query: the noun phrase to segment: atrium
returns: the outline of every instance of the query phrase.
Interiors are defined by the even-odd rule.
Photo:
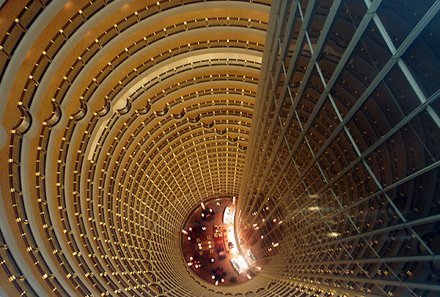
[[[437,297],[440,291],[440,0],[239,0],[219,1],[183,0],[0,0],[0,167],[0,296],[196,296],[279,296],[356,296]]]

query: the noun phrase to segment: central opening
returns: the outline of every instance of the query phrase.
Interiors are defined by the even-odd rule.
[[[256,258],[252,250],[245,247],[245,241],[241,240],[237,241],[236,230],[234,222],[236,210],[237,197],[226,197],[213,199],[202,203],[188,217],[182,231],[182,249],[185,260],[189,268],[199,277],[207,282],[219,286],[229,286],[239,284],[247,281],[251,279],[255,276],[255,272],[261,268],[255,266]]]

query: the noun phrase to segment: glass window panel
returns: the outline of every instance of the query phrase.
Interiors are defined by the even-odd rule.
[[[380,6],[377,12],[380,19],[388,33],[396,48],[400,46],[403,41],[426,12],[434,1],[432,0],[426,0],[422,1],[383,1]]]
[[[421,33],[407,50],[402,57],[414,77],[415,80],[419,85],[427,98],[440,88],[440,77],[438,74],[438,70],[440,67],[440,54],[438,49],[440,48],[440,18],[434,16],[434,18]]]

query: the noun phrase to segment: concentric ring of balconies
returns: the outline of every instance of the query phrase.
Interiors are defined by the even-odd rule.
[[[37,61],[23,85],[25,89],[19,103],[24,119],[13,138],[12,161],[21,172],[21,143],[31,144],[28,132],[37,135],[38,150],[35,155],[37,174],[35,182],[41,216],[25,237],[36,235],[38,240],[28,245],[42,247],[37,230],[42,224],[51,247],[41,249],[54,251],[52,256],[34,249],[35,263],[41,263],[45,283],[62,295],[75,288],[85,295],[106,291],[122,294],[160,292],[165,287],[168,293],[188,290],[187,272],[183,270],[182,280],[175,274],[180,272],[168,266],[170,253],[174,264],[179,260],[179,252],[173,238],[178,236],[178,225],[174,221],[188,207],[200,202],[204,195],[222,191],[238,192],[240,178],[252,110],[260,59],[268,10],[264,6],[234,2],[215,5],[206,3],[170,8],[165,5],[181,5],[180,1],[159,3],[140,10],[136,1],[120,8],[114,2],[101,8],[93,1],[70,18],[70,22],[58,30],[47,46],[41,43],[42,55],[32,57]],[[52,263],[64,263],[65,277],[60,285],[53,269],[59,269]],[[16,218],[26,218],[31,210],[18,202]],[[138,87],[124,107],[124,99],[117,99],[129,88]],[[198,188],[197,182],[202,180],[207,189],[186,193],[188,188]],[[21,194],[19,174],[11,176]],[[160,66],[175,60],[173,68]],[[144,80],[155,69],[157,76]],[[95,130],[104,126],[102,137]],[[190,163],[199,159],[198,168]],[[64,9],[73,10],[71,2]],[[162,9],[161,17],[154,17]],[[161,112],[160,105],[168,107]],[[190,169],[198,171],[188,175]],[[241,17],[245,8],[246,18]],[[184,199],[178,195],[193,197]],[[36,286],[38,292],[45,290]],[[91,28],[92,23],[100,24]]]

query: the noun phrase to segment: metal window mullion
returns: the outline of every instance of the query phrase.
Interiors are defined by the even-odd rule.
[[[307,34],[307,28],[309,24],[312,14],[313,8],[315,4],[315,0],[309,2],[307,8],[305,17],[303,16],[301,8],[301,3],[297,2],[298,11],[299,11],[302,24],[298,38],[296,42],[296,45],[294,50],[294,54],[291,59],[289,67],[289,71],[284,82],[283,89],[280,94],[279,98],[284,99],[285,95],[285,88],[287,87],[291,77],[293,73],[294,67],[296,65],[301,51],[299,49],[304,46],[304,35]],[[286,134],[287,128],[290,124],[292,116],[290,116],[286,123],[285,127],[282,129],[281,136]],[[265,172],[260,180],[264,182],[267,175],[272,166],[266,166]],[[280,137],[278,142],[273,151],[278,151],[282,138]],[[273,122],[271,129],[273,132],[274,124]],[[267,149],[268,145],[267,143],[263,146]],[[295,18],[296,14],[291,17]],[[259,170],[255,171],[259,173]]]
[[[328,148],[333,141],[336,136],[346,127],[346,124],[352,117],[360,108],[363,103],[367,100],[370,95],[388,73],[391,69],[398,61],[398,57],[403,54],[404,50],[414,41],[414,39],[410,40],[406,39],[402,45],[385,65],[372,82],[367,88],[348,112],[345,117],[342,121],[335,129],[317,153],[317,157],[320,157],[324,151]],[[338,114],[338,110],[331,95],[332,94],[328,94],[330,101]],[[306,170],[307,171],[311,168],[313,164],[309,164]],[[330,83],[331,79],[330,78],[328,86],[332,86]],[[340,115],[337,116],[341,119]],[[414,36],[410,34],[409,36]]]
[[[328,180],[321,166],[320,166],[319,162],[316,161],[314,164],[316,164],[323,178],[323,181],[328,184]],[[341,209],[342,210],[345,208],[332,188],[330,191],[336,202],[337,202]],[[351,218],[347,215],[346,216],[347,218],[354,228],[356,230],[359,232],[359,230]],[[307,137],[305,137],[306,142],[313,157],[314,157],[314,154],[312,149],[307,139]],[[322,219],[322,215],[320,211],[321,217]]]
[[[256,185],[248,185],[255,177],[258,172],[260,165],[264,162],[260,159],[264,157],[260,150],[256,149],[261,147],[260,141],[264,138],[265,133],[264,128],[266,126],[261,126],[260,130],[251,132],[251,140],[257,141],[257,146],[251,145],[252,153],[247,155],[246,157],[249,168],[245,168],[245,172],[250,172],[245,175],[245,179],[241,187],[247,191],[246,195],[253,193],[248,189],[253,189]],[[252,199],[251,206],[253,210],[256,199]],[[270,109],[268,106],[266,113],[268,114],[263,118],[269,118],[268,115]],[[246,210],[243,214],[243,216],[248,216],[249,213]],[[255,171],[254,166],[259,166]],[[251,121],[257,121],[258,123],[258,119],[254,119]],[[264,141],[269,142],[268,138]],[[250,196],[245,198],[250,199]],[[274,96],[274,94],[271,95]]]
[[[377,187],[381,190],[383,189],[382,185],[379,179],[375,174],[364,158],[363,157],[361,161],[364,167],[372,178]],[[359,159],[362,155],[362,154],[359,148],[355,142],[353,137],[351,133],[345,124],[343,128],[347,136]],[[402,221],[406,222],[406,219],[399,209],[395,204],[389,195],[385,191],[384,195],[386,199]],[[427,245],[411,227],[410,229],[412,233],[430,254],[433,254],[433,252]],[[341,115],[335,104],[334,108],[338,115]],[[341,123],[342,125],[342,120],[340,117]],[[426,98],[425,101],[426,103]]]
[[[398,63],[399,66],[404,75],[409,82],[410,85],[414,91],[420,102],[423,103],[426,101],[426,98],[413,76],[407,66],[401,58]],[[440,128],[440,118],[437,112],[430,106],[428,106],[427,109],[428,114],[430,115],[432,119],[439,128]]]
[[[358,158],[362,156],[362,154],[353,137],[351,133],[345,124],[343,128],[352,146],[353,147]],[[361,161],[363,165],[372,178],[378,188],[381,190],[383,189],[382,185],[377,177],[371,168],[365,160],[366,159],[362,159]],[[405,222],[406,220],[402,213],[400,211],[389,196],[385,193],[386,198],[392,207],[402,220]],[[340,117],[340,113],[335,104],[334,106],[342,125],[342,118]],[[431,250],[425,245],[427,244],[421,243],[424,244],[426,249]]]
[[[277,39],[278,42],[274,42],[273,44],[279,44],[279,40],[280,32],[283,27],[283,22],[284,18],[281,13],[277,19],[277,24],[276,31],[273,35],[273,40]],[[269,62],[269,70],[273,68],[277,57],[279,56],[279,51],[277,45],[274,49],[273,47],[272,50]],[[270,91],[268,85],[269,82],[266,78],[263,89],[261,93],[265,97]],[[285,7],[288,3],[283,1],[278,4],[282,5],[284,6],[278,9],[281,11],[286,11]],[[268,109],[263,117],[263,121],[262,125],[264,126],[266,119],[268,119]],[[272,88],[274,86],[274,82],[273,77],[268,70],[272,84]],[[259,137],[256,144],[252,144],[257,147],[261,146]],[[257,131],[260,127],[260,122],[257,122]],[[292,20],[295,19],[296,11],[291,18]],[[286,48],[283,48],[281,50],[283,54]],[[283,46],[285,47],[287,43],[287,40]],[[296,10],[296,5],[293,5],[295,10]],[[279,77],[279,69],[278,71],[277,77]],[[270,34],[271,32],[267,33]]]
[[[278,184],[282,177],[285,170],[289,164],[288,160],[283,166],[279,173],[277,175],[275,182],[274,181],[271,187],[270,187],[268,196],[272,195],[276,185],[278,185]],[[292,113],[292,118],[294,113],[301,131],[303,131],[302,123],[301,122],[298,114],[296,110]],[[289,149],[290,153],[288,159],[292,159],[293,162],[295,162],[295,166],[297,170],[298,174],[300,174],[300,171],[293,158],[293,151],[291,151],[289,146]],[[278,199],[281,200],[275,205],[274,209],[285,199]],[[265,205],[261,205],[258,210],[259,214],[264,206]],[[285,134],[286,133],[282,133],[283,138],[284,140]],[[253,224],[255,220],[254,218],[251,222],[251,224]],[[267,178],[267,175],[265,175],[264,178]],[[275,210],[271,210],[270,215],[273,211]],[[268,172],[268,169],[265,170]],[[283,196],[283,198],[287,197]]]
[[[430,8],[414,28],[399,48],[403,45],[405,48],[408,37],[417,38],[423,30],[429,23],[433,19],[440,9],[440,1],[437,0]],[[410,71],[407,66],[405,62],[401,59],[399,54],[398,65],[404,75],[410,84],[420,102],[423,103],[426,101],[426,97]],[[379,17],[376,14],[373,19],[379,31],[386,43],[390,51],[394,56],[398,51],[395,47],[388,33]],[[428,112],[431,117],[438,127],[440,127],[440,119],[436,111],[429,106]],[[365,0],[365,2],[369,2],[371,0]],[[404,49],[406,50],[409,45]]]
[[[355,160],[354,160],[347,166],[333,179],[324,187],[318,192],[317,191],[316,195],[321,195],[325,191],[333,184],[337,181],[344,176],[344,174],[355,166],[363,159],[397,132],[405,125],[407,124],[419,114],[428,106],[440,97],[440,90],[438,90],[424,103],[415,108],[415,109],[397,124],[385,134],[375,143],[366,150]],[[314,202],[309,200],[303,207],[305,207]],[[406,177],[399,181],[405,181],[409,179]],[[390,186],[395,184],[395,183]]]
[[[412,227],[424,224],[432,223],[440,220],[440,214],[434,215],[406,222],[407,223],[401,223],[393,225],[360,234],[355,235],[338,239],[338,240],[326,242],[315,245],[311,247],[303,248],[297,251],[306,251],[312,248],[320,248],[329,245],[333,244],[337,244],[348,241],[360,239],[364,237],[368,237],[393,231],[410,227]]]
[[[280,116],[279,115],[280,111],[282,107],[284,98],[281,96],[279,96],[275,103],[276,105],[274,120],[272,120],[271,126],[270,126],[268,134],[274,134],[275,129],[277,121],[276,122],[275,117],[279,118],[278,119],[279,127],[283,127],[282,121]],[[277,155],[279,147],[278,143],[282,143],[282,138],[283,133],[282,132],[277,140],[277,142],[272,150],[271,154],[267,163],[268,164],[272,164],[273,158]],[[263,175],[265,177],[259,180],[266,180],[268,172],[268,168],[272,168],[270,166],[266,166],[266,169]],[[267,141],[263,144],[263,148],[266,152],[269,146],[269,142]],[[260,168],[263,166],[263,162],[257,162],[259,165],[256,171],[254,172],[260,172]],[[284,62],[282,62],[282,66],[284,66]],[[281,129],[284,130],[285,128]]]
[[[304,264],[315,265],[324,265],[347,264],[356,264],[379,263],[389,263],[412,262],[423,262],[440,261],[440,255],[422,255],[420,256],[404,256],[396,257],[374,258],[366,258],[345,260],[327,261],[312,262],[294,263],[293,266],[304,265]]]
[[[349,257],[349,258],[353,260],[354,258],[350,252],[347,249],[344,244],[343,242],[339,243],[340,247]],[[358,262],[357,265],[365,275],[368,279],[372,279],[368,273],[362,267]],[[327,221],[328,220],[322,220],[326,223],[325,224],[329,230],[333,231],[330,225]],[[343,270],[342,266],[340,265],[343,263],[336,263],[336,264],[339,268]],[[375,253],[378,257],[379,256],[370,245],[368,245],[370,249],[372,249]],[[380,287],[377,288],[382,291],[385,295],[387,293]],[[355,226],[351,219],[350,218],[350,222]],[[365,238],[361,238],[365,241],[366,241]],[[394,272],[393,270],[393,274],[397,277]],[[340,203],[340,202],[337,198],[338,203]],[[332,258],[334,257],[329,257]]]
[[[285,89],[289,86],[288,81],[289,82],[295,68],[297,67],[294,67],[297,63],[300,51],[299,49],[304,45],[304,34],[306,34],[306,28],[308,27],[314,5],[315,5],[315,1],[309,1],[308,6],[306,13],[306,17],[303,16],[300,3],[297,1],[296,5],[300,14],[300,19],[301,17],[302,24],[298,38],[297,38],[293,56],[292,57],[288,68],[289,71],[284,82],[283,88],[280,94],[280,98],[284,99],[285,95]],[[293,115],[290,115],[285,126],[281,135],[285,135],[287,128],[290,124],[290,121]],[[265,174],[262,175],[266,178],[268,170],[272,167],[267,166]],[[276,146],[275,151],[279,148],[280,141],[279,140]],[[264,178],[260,179],[260,180],[264,181]],[[297,16],[295,14],[293,17]],[[264,146],[267,147],[267,144]]]
[[[332,96],[329,93],[346,64],[354,49],[357,44],[365,31],[372,18],[370,14],[374,13],[375,10],[382,0],[377,0],[379,1],[375,1],[375,5],[370,8],[372,10],[369,14],[368,12],[361,22],[353,37],[342,56],[332,76],[329,80],[327,86],[323,80],[323,84],[325,88],[322,93],[309,119],[313,119],[307,122],[305,130],[307,131],[311,125],[313,120],[316,116],[319,111],[319,107],[323,104],[323,102],[327,96]],[[317,63],[316,58],[312,61]]]
[[[284,279],[284,280],[294,284],[294,285],[298,286],[303,286],[308,288],[312,286],[314,287],[325,288],[329,291],[327,292],[333,292],[337,290],[338,292],[347,293],[349,297],[350,296],[354,296],[375,297],[382,297],[385,295],[381,294],[381,295],[372,294],[362,291],[356,291],[348,289],[345,289],[341,287],[336,287],[331,285],[327,285],[321,282],[320,284],[313,283],[307,282],[303,280],[288,279]],[[322,278],[322,275],[318,275],[311,274],[312,277],[321,278]],[[303,291],[297,293],[299,294],[293,296],[303,296]],[[331,280],[331,277],[326,278]],[[310,295],[307,297],[313,296],[315,295]],[[352,294],[357,293],[354,295]]]
[[[249,172],[249,174],[245,174],[243,178],[242,187],[244,189],[249,189],[248,185],[251,178],[252,169],[255,162],[249,161],[255,159],[249,157],[255,155],[256,147],[255,143],[259,138],[261,121],[265,105],[265,102],[262,98],[267,94],[267,90],[271,77],[267,76],[271,74],[269,70],[272,69],[275,58],[277,56],[277,52],[273,50],[274,40],[279,33],[282,27],[279,20],[279,11],[283,9],[280,7],[283,2],[274,2],[271,8],[272,11],[277,9],[277,14],[274,13],[274,18],[271,17],[271,23],[275,23],[275,27],[269,27],[268,29],[263,59],[264,63],[261,68],[260,71],[264,76],[262,80],[264,82],[259,82],[258,87],[257,94],[261,94],[256,99],[255,111],[252,120],[253,124],[251,130],[249,142],[249,147],[250,149],[247,154],[249,156],[245,164],[244,172]],[[239,205],[244,205],[250,198],[243,194],[243,197],[238,201]],[[262,102],[259,105],[258,102]],[[244,190],[240,192],[244,192]]]
[[[342,0],[338,0],[333,3],[317,43],[314,52],[310,39],[309,35],[305,28],[304,23],[301,29],[301,33],[305,32],[304,33],[305,37],[310,49],[311,55],[310,61],[307,67],[306,72],[303,77],[303,81],[297,94],[292,102],[292,109],[296,111],[296,107],[306,87],[311,75],[313,71],[313,67],[319,54],[320,54],[336,15]],[[293,58],[289,67],[289,73],[284,83],[283,89],[281,93],[281,97],[285,98],[287,89],[290,95],[291,95],[289,84],[290,79],[293,73],[294,67],[299,56],[298,45],[298,42],[294,52],[298,52],[295,56],[295,64],[292,63],[294,59]],[[282,132],[283,137],[286,134],[293,118],[293,113],[288,118]],[[280,140],[277,144],[276,149],[277,150],[281,144]],[[304,43],[302,34],[299,39],[303,43]],[[270,168],[267,168],[264,176],[266,176]],[[308,23],[310,19],[306,14],[307,22]],[[304,22],[301,9],[299,9],[302,18]],[[270,192],[273,190],[269,190],[269,194]],[[297,121],[301,124],[299,120]]]
[[[275,110],[277,110],[277,106],[280,106],[280,104],[276,104],[282,99],[279,98],[277,99],[272,89],[269,91],[270,93],[271,100],[270,98],[266,105],[266,109],[265,113],[262,118],[262,122],[257,120],[257,123],[261,125],[259,126],[260,130],[259,131],[264,133],[265,128],[270,124],[270,126],[274,128],[276,121],[276,115],[275,113],[273,118],[272,118],[270,123],[269,122],[270,117],[269,117],[273,104],[275,104]],[[257,151],[253,150],[254,154],[252,156],[252,160],[258,159],[257,160],[257,161],[252,163],[257,166],[257,170],[252,170],[252,172],[259,172],[262,163],[261,160],[264,156],[260,154],[255,155]],[[266,149],[268,145],[267,141],[263,144],[261,144],[264,138],[262,137],[258,137],[255,144],[254,145],[258,148],[263,147],[263,150],[267,150]]]
[[[374,12],[377,8],[381,2],[381,0],[374,1],[374,5],[369,8],[370,12],[365,15],[360,24],[342,57],[337,66],[334,72],[322,94],[314,110],[311,115],[316,115],[320,106],[321,106],[332,88],[347,62],[353,51],[363,34],[371,20]],[[292,156],[289,157],[292,158],[298,147],[300,143],[301,137],[303,135],[302,133],[292,148]],[[305,126],[310,126],[312,122],[312,119],[308,125]],[[278,173],[282,174],[284,168]],[[308,118],[313,119],[313,117]]]
[[[364,284],[369,283],[382,286],[392,286],[408,288],[420,289],[427,290],[435,292],[440,291],[440,287],[436,284],[430,283],[422,283],[402,281],[388,280],[384,279],[370,278],[366,278],[350,276],[342,276],[332,275],[327,276],[323,274],[318,275],[306,273],[304,273],[303,276],[315,277],[324,279],[329,278],[339,280],[343,280],[357,282]],[[378,288],[381,289],[381,287]]]

